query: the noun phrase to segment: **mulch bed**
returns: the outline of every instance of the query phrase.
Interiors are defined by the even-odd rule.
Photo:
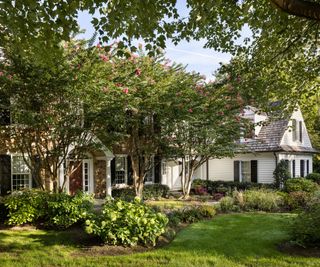
[[[320,248],[306,248],[293,244],[289,242],[285,242],[287,243],[283,243],[278,246],[278,250],[291,256],[314,257],[319,258],[320,258]]]

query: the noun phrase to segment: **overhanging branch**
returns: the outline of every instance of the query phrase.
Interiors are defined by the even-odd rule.
[[[295,15],[296,16],[314,20],[320,21],[320,3],[301,0],[271,0],[271,2],[283,11],[291,15]]]

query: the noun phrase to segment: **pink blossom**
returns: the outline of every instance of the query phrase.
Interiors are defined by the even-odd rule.
[[[137,68],[135,71],[135,75],[140,76],[141,74],[141,69]]]
[[[99,42],[96,46],[97,48],[101,48],[101,44]]]
[[[4,72],[0,71],[0,76],[4,76]]]
[[[128,94],[129,90],[128,88],[124,88],[122,91],[124,92],[122,93]]]
[[[100,57],[100,59],[106,62],[110,60],[109,59],[107,56],[101,54]]]
[[[218,114],[219,115],[223,116],[224,114],[224,112],[223,111],[219,111]]]
[[[190,113],[194,112],[193,111],[192,108],[188,109],[189,114]]]
[[[12,80],[13,76],[9,74],[8,76],[7,74],[7,78],[10,80]]]

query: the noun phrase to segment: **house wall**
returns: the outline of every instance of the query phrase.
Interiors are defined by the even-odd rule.
[[[171,190],[180,190],[181,188],[181,179],[180,177],[181,167],[177,162],[173,161],[167,161],[166,164],[166,179],[163,179],[162,183],[168,185]]]
[[[312,173],[313,171],[313,159],[312,155],[308,154],[295,154],[283,153],[279,153],[278,156],[278,160],[289,160],[289,168],[291,176],[293,175],[292,161],[295,160],[295,177],[300,177],[300,160],[305,160],[305,176],[307,175],[306,170],[307,170],[306,163],[307,165],[307,160],[309,160],[309,173]]]
[[[240,154],[233,158],[211,159],[209,161],[209,180],[217,181],[219,180],[230,181],[234,181],[234,161],[246,161],[257,160],[258,164],[258,183],[273,183],[273,172],[275,168],[276,164],[275,157],[273,153],[269,153],[251,154]],[[206,164],[204,164],[195,172],[194,178],[206,179]]]
[[[311,143],[303,117],[301,112],[300,109],[298,109],[294,111],[291,117],[288,125],[288,129],[285,132],[282,138],[280,145],[296,146],[311,147],[312,147]],[[294,130],[292,127],[292,120],[294,119],[298,121],[302,121],[302,142],[299,141],[299,139],[298,137],[296,141],[293,141],[292,132]]]

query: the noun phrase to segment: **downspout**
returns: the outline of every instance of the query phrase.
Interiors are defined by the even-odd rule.
[[[206,189],[208,192],[208,188],[209,174],[209,159],[207,159],[206,164],[206,182],[207,180],[206,185]]]
[[[273,152],[275,159],[275,166],[277,166],[278,162],[278,160],[276,152]]]

